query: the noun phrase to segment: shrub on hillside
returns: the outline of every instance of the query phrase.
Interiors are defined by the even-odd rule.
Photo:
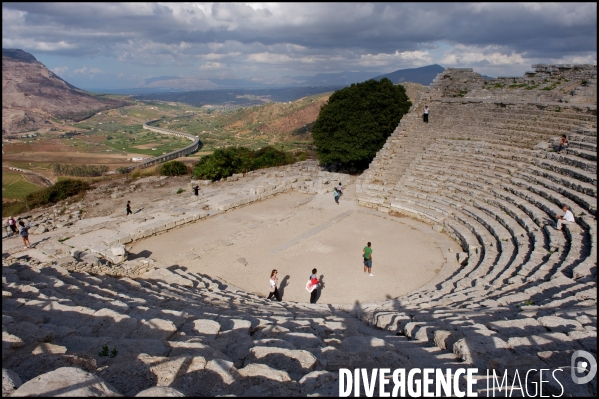
[[[109,170],[108,166],[104,165],[80,165],[58,164],[52,164],[51,168],[54,174],[58,176],[69,175],[67,176],[88,177],[94,177],[101,176]]]
[[[408,99],[404,87],[400,85],[393,85],[389,79],[384,78],[379,81],[371,80],[361,83],[355,84],[335,92],[330,96],[328,103],[321,108],[319,115],[312,129],[312,133],[318,159],[321,164],[339,164],[345,166],[363,168],[367,167],[377,153],[383,146],[387,139],[395,129],[403,115],[407,113],[412,104]]]
[[[160,165],[149,168],[141,169],[136,169],[132,171],[129,175],[129,178],[134,179],[152,176],[157,176],[160,174],[159,171],[161,165]]]
[[[83,193],[90,188],[90,184],[82,180],[70,179],[66,179],[58,182],[52,186],[26,196],[25,202],[28,208],[31,209],[53,203],[56,203],[67,198]]]
[[[21,213],[26,211],[27,209],[24,202],[18,201],[14,202],[3,203],[2,206],[2,215],[3,217],[7,217],[13,215],[17,215]]]
[[[179,176],[187,174],[187,169],[186,165],[182,162],[178,161],[169,161],[171,162],[166,162],[160,166],[159,173],[160,171],[160,175],[167,176]]]
[[[245,173],[252,170],[289,164],[296,161],[296,157],[292,154],[268,146],[256,151],[243,147],[233,147],[215,150],[213,154],[202,157],[194,167],[193,174],[195,178],[209,179],[215,181],[232,175],[236,173]]]

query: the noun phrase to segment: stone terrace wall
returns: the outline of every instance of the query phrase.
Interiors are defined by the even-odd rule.
[[[429,89],[428,98],[443,97],[461,97],[476,98],[484,100],[509,100],[513,101],[579,103],[596,103],[596,88],[597,70],[595,65],[548,65],[533,65],[534,71],[527,72],[523,77],[499,77],[495,79],[483,79],[481,75],[468,68],[449,68],[435,78]]]

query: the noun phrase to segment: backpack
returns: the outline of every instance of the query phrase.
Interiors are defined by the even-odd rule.
[[[309,279],[308,281],[305,288],[308,292],[312,293],[317,286],[317,284],[312,284],[312,283]]]

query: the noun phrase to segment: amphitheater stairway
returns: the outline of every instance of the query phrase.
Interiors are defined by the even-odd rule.
[[[389,139],[359,183],[359,204],[412,217],[431,224],[438,231],[444,231],[458,241],[467,253],[457,255],[463,267],[441,283],[427,285],[406,296],[373,306],[359,317],[380,327],[402,332],[412,339],[452,350],[462,359],[484,368],[529,368],[538,361],[555,366],[560,363],[565,366],[573,350],[583,349],[596,354],[597,203],[596,104],[571,105],[554,99],[515,101],[496,100],[488,90],[477,91],[484,98],[447,98],[439,87],[467,81],[458,74],[450,72],[423,94],[399,125],[397,136]],[[567,204],[575,215],[576,223],[565,224],[561,232],[555,229],[555,216]],[[566,133],[571,145],[559,154],[554,152],[561,133]],[[420,122],[418,109],[424,104],[430,105],[429,125]],[[570,388],[582,396],[597,392],[595,380],[590,386]],[[403,163],[397,155],[400,150],[405,156]]]
[[[75,367],[96,375],[121,394],[133,395],[155,386],[172,388],[186,395],[275,395],[338,394],[338,368],[393,368],[435,367],[456,369],[469,366],[506,368],[504,356],[515,353],[523,355],[538,354],[538,359],[518,366],[557,366],[573,349],[588,348],[595,339],[585,327],[596,323],[596,309],[583,301],[555,315],[549,307],[522,306],[489,310],[445,307],[439,304],[423,309],[415,298],[349,306],[273,302],[241,290],[224,282],[176,268],[157,269],[135,280],[68,272],[59,266],[45,265],[28,258],[3,260],[3,367],[17,373],[25,384],[23,390],[33,389],[38,376],[61,367]],[[115,357],[99,356],[104,344],[119,351]],[[578,290],[570,293],[580,299],[593,293]],[[526,343],[524,338],[532,335],[540,344]],[[481,394],[486,394],[481,381]]]

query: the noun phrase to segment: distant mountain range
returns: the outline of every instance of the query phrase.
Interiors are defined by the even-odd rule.
[[[413,82],[428,86],[438,74],[442,72],[445,68],[439,65],[436,64],[417,68],[402,69],[386,74],[380,72],[348,71],[333,73],[322,73],[311,76],[287,76],[266,81],[258,80],[223,78],[212,78],[208,79],[171,76],[163,76],[148,78],[141,87],[125,89],[108,89],[88,88],[89,91],[105,93],[122,94],[134,94],[141,95],[155,93],[227,89],[266,89],[292,87],[340,86],[342,87],[372,79],[388,78],[395,84],[406,82]]]
[[[243,88],[231,88],[211,90],[200,90],[161,92],[134,95],[134,98],[141,100],[154,100],[185,103],[194,106],[200,107],[206,105],[239,106],[262,105],[267,102],[288,102],[312,95],[335,91],[345,87],[341,85],[337,86],[306,86]]]

